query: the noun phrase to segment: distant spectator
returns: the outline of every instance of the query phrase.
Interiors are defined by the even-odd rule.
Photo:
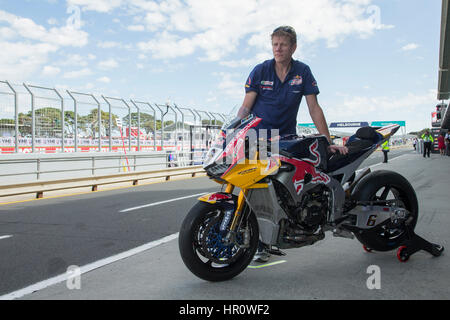
[[[384,160],[383,163],[388,163],[388,153],[390,148],[389,145],[389,140],[386,141],[381,145],[384,156]]]
[[[424,143],[424,148],[423,155],[424,159],[427,155],[429,159],[430,157],[431,147],[434,140],[432,136],[427,129],[424,134],[423,134],[421,138],[423,139]]]
[[[438,137],[438,148],[441,156],[444,156],[445,154],[445,148],[446,150],[444,134],[445,133],[441,133]]]
[[[446,150],[447,156],[450,156],[450,129],[449,129],[445,136]]]

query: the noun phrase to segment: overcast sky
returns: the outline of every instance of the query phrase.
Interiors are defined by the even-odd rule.
[[[271,58],[270,33],[278,25],[292,25],[298,33],[298,48],[294,56],[310,66],[320,88],[319,102],[324,110],[328,122],[343,121],[374,121],[405,120],[408,132],[430,126],[432,110],[436,104],[441,10],[441,0],[281,0],[274,1],[240,0],[213,1],[209,0],[177,1],[111,0],[0,0],[0,79],[109,95],[126,99],[131,98],[158,103],[173,102],[181,106],[226,113],[243,102],[244,84],[250,72],[256,64]],[[298,122],[311,122],[304,99],[298,117]]]

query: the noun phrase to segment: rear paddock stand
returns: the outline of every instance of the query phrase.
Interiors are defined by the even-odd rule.
[[[404,262],[408,261],[411,256],[418,251],[423,250],[431,254],[436,257],[440,256],[444,250],[444,246],[432,243],[424,239],[415,233],[411,223],[413,219],[411,217],[405,221],[405,229],[407,233],[406,239],[398,249],[397,253],[397,257],[399,261]]]

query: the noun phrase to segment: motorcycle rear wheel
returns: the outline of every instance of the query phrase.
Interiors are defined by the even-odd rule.
[[[352,194],[352,198],[359,201],[394,200],[400,200],[401,206],[409,211],[413,218],[411,225],[414,230],[418,217],[418,203],[416,194],[413,188],[406,178],[395,172],[384,170],[376,171],[369,174],[360,181]],[[407,236],[406,230],[400,227],[394,228],[383,227],[382,231],[376,232],[370,229],[361,233],[355,233],[355,237],[365,246],[373,250],[380,251],[389,251],[398,248],[405,240]]]
[[[182,224],[179,235],[179,248],[182,259],[184,263],[190,271],[198,277],[205,280],[214,282],[228,280],[240,274],[250,263],[257,249],[259,234],[258,224],[255,216],[251,211],[245,222],[243,222],[240,229],[248,227],[249,235],[249,248],[242,248],[243,240],[242,234],[237,233],[235,242],[227,243],[220,231],[220,227],[224,213],[219,206],[202,202],[198,202],[190,211],[185,218]],[[227,230],[229,230],[230,221]]]

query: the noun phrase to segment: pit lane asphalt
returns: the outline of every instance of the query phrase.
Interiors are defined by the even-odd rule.
[[[66,272],[68,266],[74,265],[82,266],[178,232],[182,220],[189,209],[196,201],[196,197],[171,202],[126,213],[118,212],[124,209],[140,205],[158,202],[205,192],[212,192],[220,189],[217,185],[205,178],[192,179],[62,198],[44,200],[0,206],[0,239],[2,235],[12,235],[12,237],[0,240],[0,251],[2,255],[0,266],[0,295],[9,293],[32,284]],[[165,289],[160,292],[161,285],[171,287],[170,280],[175,269],[175,274],[188,282],[182,285],[193,284],[193,288],[206,287],[209,285],[191,275],[180,260],[176,241],[171,241],[145,252],[82,275],[83,283],[82,290],[68,290],[65,285],[56,285],[27,296],[24,299],[107,299],[111,298],[128,299],[184,299],[189,298],[212,299],[221,299],[225,297],[214,295],[207,290],[204,294],[190,290],[181,294]],[[357,241],[337,238],[331,240],[328,234],[327,239],[311,247],[288,251],[287,262],[270,268],[293,268],[290,273],[291,277],[295,276],[295,262],[299,254],[313,255],[316,260],[320,257],[332,255],[356,247],[360,255],[360,246]],[[135,278],[126,271],[130,266],[124,267],[131,261],[139,261],[130,265],[140,268],[142,285],[154,281],[149,287],[132,285]],[[400,156],[418,158],[411,150],[393,150],[389,155],[393,165],[402,166],[403,161],[395,162],[394,158]],[[381,153],[376,153],[361,166],[377,165],[382,159]],[[296,276],[304,282],[306,277],[313,284],[320,274],[305,274],[300,271]],[[265,282],[264,274],[270,267],[246,271],[242,276],[250,275],[249,271],[260,271]],[[302,260],[297,264],[304,269],[313,266],[310,258],[306,263]],[[359,276],[365,276],[361,263],[354,266],[349,270],[357,269]],[[268,298],[295,298],[295,296],[279,296],[290,291],[281,292]],[[330,265],[324,267],[328,270],[339,271],[337,265],[335,270],[335,262],[329,261]],[[108,291],[111,287],[111,282],[127,289]],[[112,275],[107,273],[112,269],[120,272]],[[255,293],[250,298],[265,298]],[[382,261],[387,259],[386,254],[381,253]],[[235,283],[241,276],[227,283]],[[94,289],[88,285],[96,283]],[[225,298],[239,298],[234,295]],[[279,273],[279,281],[284,278]],[[316,294],[318,298],[323,298],[320,294]],[[322,285],[323,279],[317,284]]]

